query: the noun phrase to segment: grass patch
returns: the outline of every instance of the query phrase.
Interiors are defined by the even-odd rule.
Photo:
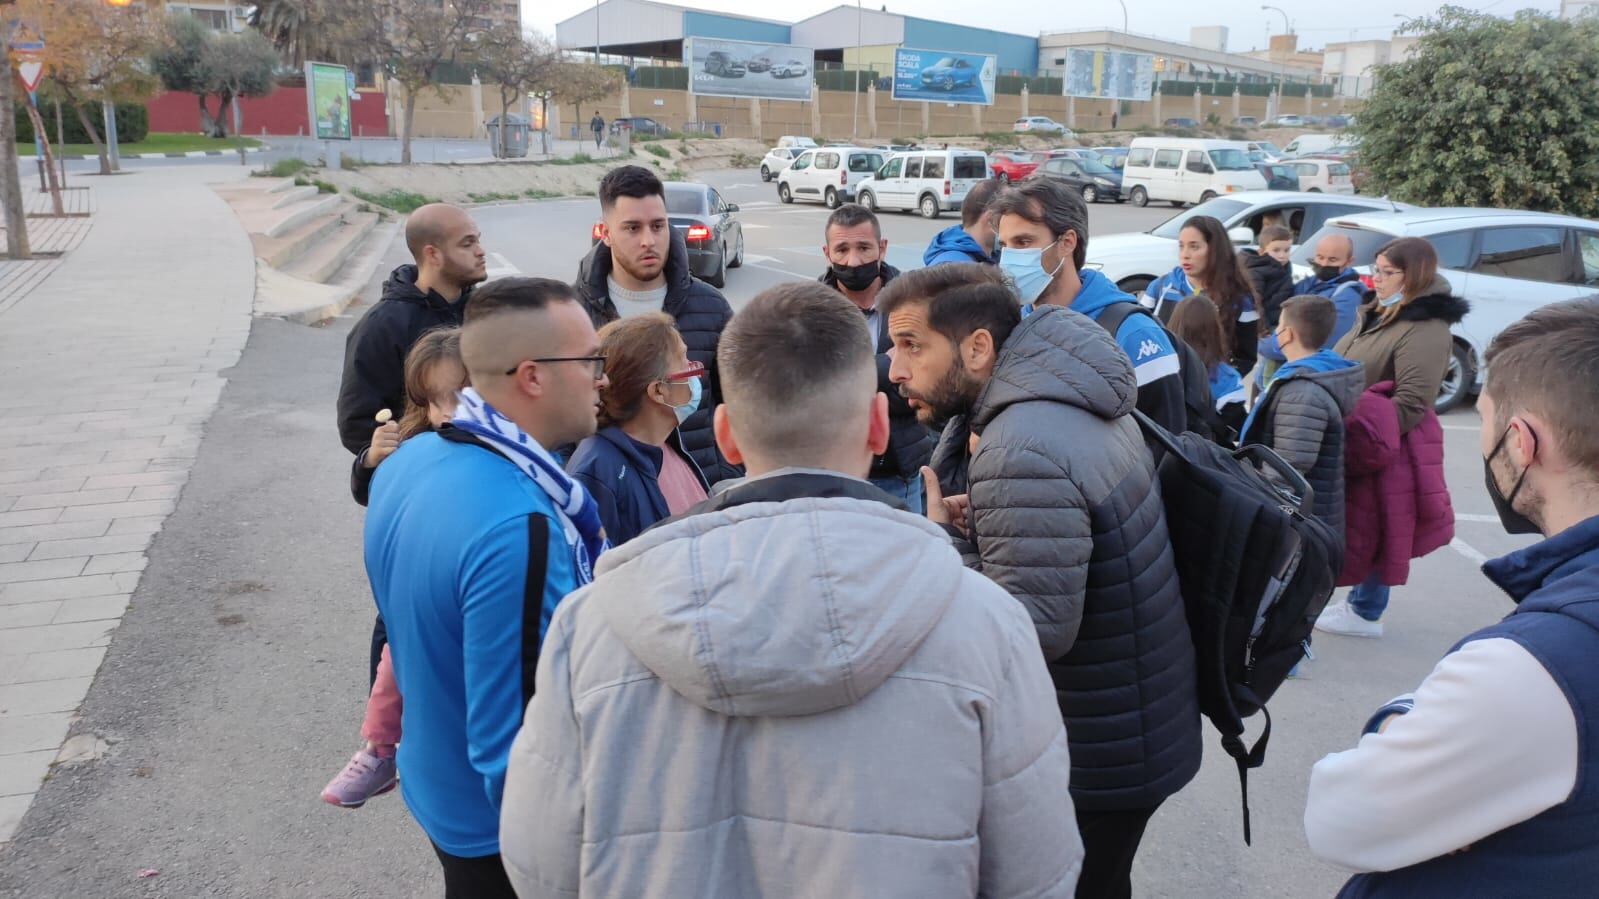
[[[194,134],[150,133],[143,141],[119,143],[119,154],[125,156],[146,153],[159,153],[205,151],[222,151],[235,152],[241,143],[246,147],[260,147],[260,140],[231,137],[220,139]],[[52,152],[58,155],[94,155],[97,151],[92,143],[52,145]],[[17,143],[17,152],[19,156],[33,157],[35,148],[33,142]]]
[[[537,188],[530,188],[524,192],[522,196],[529,199],[551,199],[563,196],[561,193]]]
[[[664,159],[670,158],[670,151],[666,148],[658,143],[648,143],[643,145],[643,149],[647,152]]]
[[[586,197],[596,197],[598,192],[594,189],[583,189],[578,192],[577,196]]]
[[[392,189],[379,195],[358,189],[351,189],[353,195],[374,205],[382,206],[400,213],[410,213],[424,205],[440,201],[411,191]]]
[[[561,157],[548,160],[546,164],[555,165],[574,165],[591,164],[597,161],[594,157],[585,152],[579,152],[570,157]]]
[[[687,173],[678,168],[662,171],[661,175],[662,181],[685,182],[689,180]]]
[[[339,192],[337,187],[331,183],[317,179],[309,178],[303,175],[296,175],[293,183],[297,186],[315,186],[320,194],[330,194]]]
[[[312,167],[309,162],[297,158],[281,159],[272,164],[265,172],[265,176],[282,178],[295,176]]]
[[[468,192],[467,196],[473,203],[483,203],[499,201],[511,201],[520,199],[520,195],[515,193],[499,192],[475,193]]]
[[[760,159],[752,155],[740,152],[733,155],[729,161],[730,166],[736,169],[744,169],[753,168],[760,164]]]

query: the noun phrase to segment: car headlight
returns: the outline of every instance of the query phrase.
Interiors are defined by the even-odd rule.
[[[1113,187],[1117,186],[1115,182],[1107,178],[1100,177],[1095,179],[1096,183],[1105,187]]]

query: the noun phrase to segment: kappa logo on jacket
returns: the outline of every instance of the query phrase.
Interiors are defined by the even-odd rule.
[[[1140,343],[1137,356],[1135,362],[1143,360],[1160,354],[1162,350],[1159,344],[1150,339],[1145,339]]]

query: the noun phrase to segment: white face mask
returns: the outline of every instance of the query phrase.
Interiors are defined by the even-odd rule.
[[[1378,304],[1383,308],[1390,308],[1404,302],[1404,297],[1402,292],[1397,292],[1393,295],[1385,299],[1379,299]]]
[[[687,382],[690,389],[690,397],[684,404],[671,406],[680,427],[692,414],[697,411],[702,401],[703,389],[701,378],[695,378]],[[662,382],[670,385],[675,382]]]

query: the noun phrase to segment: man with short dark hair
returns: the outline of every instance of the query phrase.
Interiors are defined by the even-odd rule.
[[[590,120],[589,126],[594,138],[596,150],[601,149],[603,135],[605,130],[605,122],[597,109]]]
[[[409,809],[432,843],[443,867],[447,899],[514,896],[499,859],[499,809],[510,746],[534,688],[533,676],[543,635],[561,598],[590,579],[593,561],[607,548],[596,505],[580,486],[563,473],[551,450],[594,433],[599,392],[606,384],[597,334],[567,285],[549,278],[507,278],[480,288],[464,324],[460,351],[473,385],[461,391],[455,417],[446,428],[407,439],[375,472],[365,530],[366,568],[391,641],[396,682],[405,700],[398,763],[404,773],[400,788]]]
[[[999,266],[1013,280],[1026,312],[1042,304],[1064,306],[1098,321],[1113,304],[1137,302],[1099,272],[1084,268],[1088,237],[1088,209],[1079,194],[1051,178],[1029,180],[1005,190],[991,206],[1002,248]],[[1171,432],[1178,433],[1188,429],[1179,355],[1167,332],[1152,317],[1134,312],[1123,319],[1113,337],[1132,362],[1137,384],[1137,408]]]
[[[1003,185],[997,179],[986,179],[973,186],[968,192],[961,205],[961,223],[946,229],[935,236],[924,253],[923,265],[931,266],[940,264],[969,262],[996,264],[998,257],[997,242],[992,218],[987,209]]]
[[[888,440],[887,402],[877,389],[875,353],[858,308],[816,283],[790,283],[762,292],[732,320],[717,351],[729,386],[714,427],[726,456],[747,466],[750,478],[605,555],[594,583],[559,607],[538,670],[539,689],[512,752],[501,822],[505,867],[523,896],[676,897],[878,896],[1061,899],[1072,896],[1082,855],[1072,816],[1066,742],[1028,616],[988,580],[966,569],[939,529],[863,479]]]
[[[1359,873],[1339,893],[1345,897],[1593,896],[1599,860],[1599,641],[1599,421],[1599,296],[1542,306],[1502,331],[1485,354],[1490,376],[1480,400],[1480,445],[1488,493],[1502,526],[1513,534],[1541,534],[1542,541],[1483,564],[1483,572],[1517,604],[1507,617],[1464,638],[1438,663],[1415,691],[1390,701],[1368,720],[1356,748],[1324,757],[1312,770],[1304,820],[1310,848],[1317,856]]]
[[[1074,761],[1071,792],[1086,853],[1077,896],[1129,896],[1131,866],[1147,822],[1164,800],[1191,780],[1201,762],[1195,660],[1154,464],[1132,412],[1137,389],[1132,365],[1107,332],[1086,317],[1059,305],[1043,305],[1023,319],[1016,297],[997,270],[979,265],[936,266],[905,274],[886,289],[881,301],[895,346],[891,377],[925,421],[949,420],[926,475],[929,519],[945,525],[970,565],[1007,590],[1029,612],[1054,683]]]
[[[721,292],[692,275],[685,238],[671,227],[665,203],[665,189],[657,175],[642,167],[629,165],[610,170],[599,185],[603,238],[582,261],[574,288],[596,327],[613,320],[652,311],[663,311],[672,315],[687,347],[690,360],[707,365],[710,375],[701,407],[686,420],[680,430],[683,445],[710,483],[740,474],[718,455],[711,429],[711,412],[720,400],[721,384],[714,354],[721,333],[733,312]]]
[[[936,437],[917,417],[888,378],[890,339],[876,302],[880,290],[901,273],[885,260],[888,242],[882,235],[879,219],[872,211],[859,204],[843,204],[831,214],[825,226],[823,253],[830,267],[818,280],[839,292],[864,314],[877,354],[879,390],[889,396],[891,433],[888,449],[874,459],[870,477],[873,484],[903,501],[912,511],[922,512],[924,500],[919,469],[929,461]]]

